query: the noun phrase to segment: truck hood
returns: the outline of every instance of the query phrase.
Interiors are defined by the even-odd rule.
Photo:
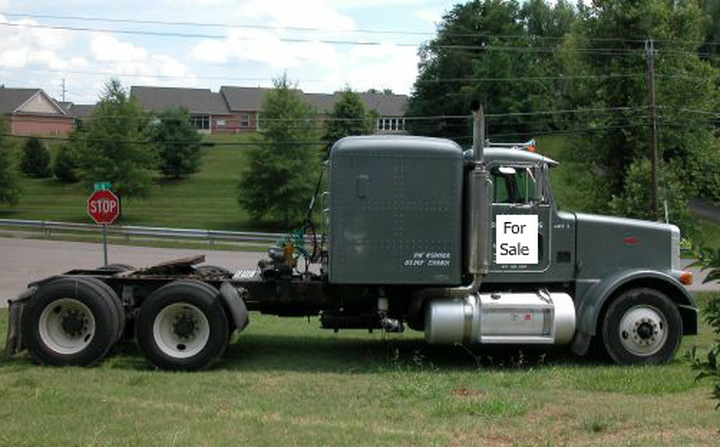
[[[577,245],[577,259],[579,273],[586,278],[599,278],[617,270],[636,268],[670,271],[676,266],[675,257],[679,263],[679,230],[675,225],[633,219],[576,213]]]

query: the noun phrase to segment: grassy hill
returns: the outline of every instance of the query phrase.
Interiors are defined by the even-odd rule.
[[[151,197],[146,200],[126,200],[123,204],[123,214],[120,224],[136,225],[227,230],[257,230],[237,203],[237,192],[239,173],[243,165],[246,146],[240,145],[203,146],[203,162],[201,171],[186,180],[175,182],[158,182],[153,188]],[[63,184],[54,179],[22,179],[22,186],[24,191],[19,204],[13,207],[0,205],[0,218],[46,220],[73,222],[91,222],[86,213],[86,200],[90,191],[82,184]],[[212,136],[205,138],[208,143],[247,142],[247,136]]]

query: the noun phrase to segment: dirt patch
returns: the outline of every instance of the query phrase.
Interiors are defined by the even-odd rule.
[[[453,389],[452,393],[454,396],[462,398],[478,398],[483,397],[487,394],[485,391],[472,389],[463,388]]]

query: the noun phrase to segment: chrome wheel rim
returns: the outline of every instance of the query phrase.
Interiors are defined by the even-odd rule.
[[[87,347],[94,339],[96,324],[93,314],[87,306],[78,300],[70,298],[62,298],[52,302],[43,309],[38,322],[38,331],[42,343],[54,352],[65,355],[77,354]]]
[[[623,316],[620,322],[619,329],[619,336],[623,347],[633,354],[640,356],[650,356],[660,351],[665,344],[668,336],[667,329],[668,328],[667,321],[663,313],[653,306],[643,305],[630,308]]]
[[[165,354],[174,358],[189,358],[199,353],[208,343],[210,332],[208,320],[202,311],[194,305],[187,303],[175,303],[167,306],[158,313],[153,323],[153,334],[157,347]]]

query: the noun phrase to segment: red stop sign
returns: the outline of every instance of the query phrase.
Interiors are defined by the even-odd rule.
[[[87,200],[87,211],[89,216],[98,224],[111,224],[117,219],[120,213],[120,202],[118,197],[110,190],[101,190],[93,193]]]

